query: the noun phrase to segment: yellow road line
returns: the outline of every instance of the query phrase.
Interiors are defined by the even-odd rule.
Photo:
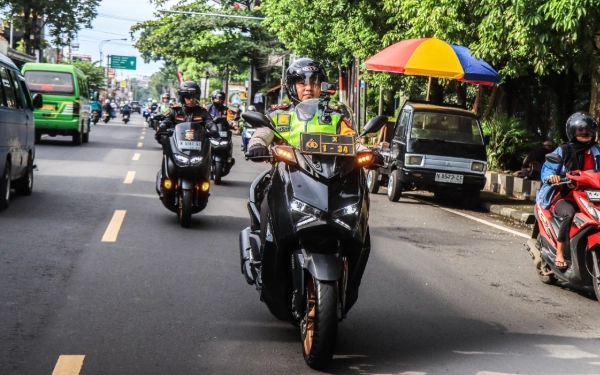
[[[140,135],[140,139],[144,139],[145,138],[143,134],[141,137]]]
[[[106,230],[102,239],[102,242],[115,242],[117,238],[119,231],[124,219],[127,210],[116,210]]]
[[[135,171],[128,171],[127,175],[123,183],[126,184],[131,184],[133,181],[135,177],[136,173]]]
[[[139,154],[141,153],[135,153],[132,159],[132,160],[136,161],[139,160],[141,155]]]
[[[138,148],[141,148],[143,145],[142,141],[141,143],[140,141],[137,145]]]
[[[53,371],[51,375],[78,375],[82,367],[85,355],[60,355]]]

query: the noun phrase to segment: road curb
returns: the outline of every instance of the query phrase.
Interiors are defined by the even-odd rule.
[[[535,219],[534,215],[530,213],[526,213],[518,210],[497,205],[490,203],[484,202],[483,205],[484,209],[490,212],[510,219],[518,222],[522,224],[535,224]]]

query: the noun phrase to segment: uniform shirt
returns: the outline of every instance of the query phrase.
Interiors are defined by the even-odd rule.
[[[159,132],[172,127],[176,124],[184,122],[203,122],[206,129],[213,131],[218,131],[218,129],[214,123],[209,113],[203,108],[199,106],[191,107],[184,107],[179,104],[175,104],[171,106],[164,120],[160,123],[159,128],[160,126]]]

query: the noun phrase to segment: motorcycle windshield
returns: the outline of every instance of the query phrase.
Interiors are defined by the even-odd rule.
[[[311,99],[298,103],[294,110],[299,121],[309,121],[317,115],[321,116],[326,108],[325,107],[325,102],[319,99]],[[335,101],[329,101],[327,105],[329,111],[342,115],[352,122],[354,117],[351,109],[342,103]]]
[[[198,123],[183,122],[176,125],[173,132],[173,137],[175,146],[180,153],[190,156],[201,156],[206,148],[205,139],[205,127],[197,124]]]

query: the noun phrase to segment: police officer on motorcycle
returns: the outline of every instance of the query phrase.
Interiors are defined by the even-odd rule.
[[[184,81],[179,87],[177,92],[179,99],[179,103],[171,105],[170,109],[165,118],[160,124],[157,132],[165,131],[178,123],[185,122],[203,122],[206,129],[212,132],[218,132],[218,129],[214,123],[209,113],[199,105],[200,91],[200,87],[193,81]]]

